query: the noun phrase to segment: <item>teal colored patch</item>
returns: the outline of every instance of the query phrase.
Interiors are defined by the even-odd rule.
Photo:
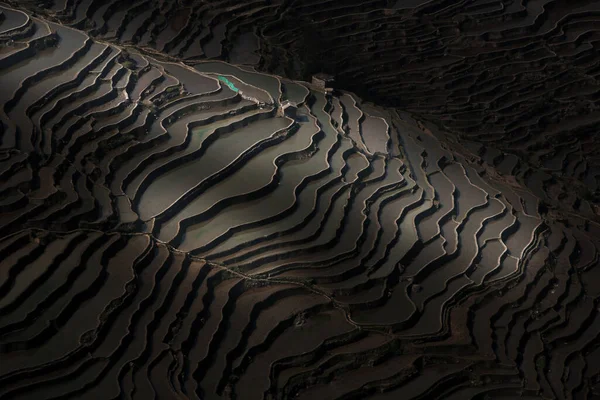
[[[239,92],[239,89],[235,87],[235,86],[233,83],[223,76],[218,76],[218,79],[226,84],[229,88],[235,92]]]

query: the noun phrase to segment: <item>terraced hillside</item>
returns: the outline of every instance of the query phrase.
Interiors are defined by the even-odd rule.
[[[529,173],[527,186],[511,175],[509,156],[496,167],[471,155],[463,144],[440,140],[436,129],[392,108],[377,107],[346,91],[328,94],[308,84],[217,61],[206,61],[190,66],[143,48],[90,37],[84,22],[69,27],[0,4],[0,122],[0,399],[152,399],[277,399],[300,398],[337,399],[482,399],[486,398],[579,399],[600,397],[598,258],[600,227],[579,208],[554,209],[541,201],[536,189],[544,187],[544,178]],[[76,20],[91,21],[86,6],[76,13]],[[108,20],[107,25],[128,31],[128,23]],[[68,10],[80,10],[70,1]]]
[[[600,2],[592,0],[565,1],[555,0],[366,0],[324,1],[320,0],[220,1],[177,0],[11,0],[13,4],[85,31],[92,37],[160,52],[192,64],[205,59],[217,59],[296,79],[309,80],[312,73],[324,71],[335,75],[338,86],[382,104],[393,106],[436,123],[442,129],[437,133],[443,141],[457,140],[470,144],[469,151],[493,168],[514,176],[520,184],[531,188],[548,207],[565,210],[600,223],[600,146],[595,134],[600,125],[598,36],[600,32],[597,18]]]

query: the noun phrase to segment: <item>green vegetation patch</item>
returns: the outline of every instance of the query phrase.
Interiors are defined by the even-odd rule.
[[[226,84],[229,88],[235,92],[239,92],[239,90],[233,83],[223,76],[219,75],[218,78],[218,79]]]

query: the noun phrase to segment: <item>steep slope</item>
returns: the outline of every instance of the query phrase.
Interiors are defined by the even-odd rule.
[[[591,398],[597,391],[598,297],[597,288],[599,226],[570,208],[562,216],[541,203],[536,190],[545,180],[533,174],[526,186],[470,156],[463,144],[440,141],[438,132],[405,113],[364,102],[350,91],[327,94],[308,84],[212,61],[190,66],[133,48],[90,38],[85,32],[3,6],[0,27],[1,140],[0,289],[0,354],[0,397],[29,399],[110,398],[383,398],[563,398]],[[69,3],[77,21],[88,14]],[[116,21],[110,25],[127,30],[127,23]],[[497,170],[511,171],[508,159]]]
[[[463,0],[459,1],[427,0],[410,1],[384,0],[343,1],[283,0],[239,2],[235,1],[89,0],[17,0],[13,4],[85,31],[94,37],[126,45],[133,44],[194,63],[206,59],[218,59],[295,79],[309,80],[312,73],[323,71],[336,75],[336,85],[378,103],[395,107],[434,122],[441,128],[435,133],[445,142],[459,139],[490,166],[511,176],[523,186],[533,188],[545,205],[600,222],[599,148],[595,133],[599,128],[598,37],[598,14],[600,3],[586,0],[566,3],[556,0]]]

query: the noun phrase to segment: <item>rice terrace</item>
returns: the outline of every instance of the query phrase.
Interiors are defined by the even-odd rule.
[[[600,127],[600,2],[545,0],[354,0],[341,2],[306,0],[127,0],[13,0],[0,3],[0,399],[250,399],[371,400],[600,399],[600,148],[596,132]]]

